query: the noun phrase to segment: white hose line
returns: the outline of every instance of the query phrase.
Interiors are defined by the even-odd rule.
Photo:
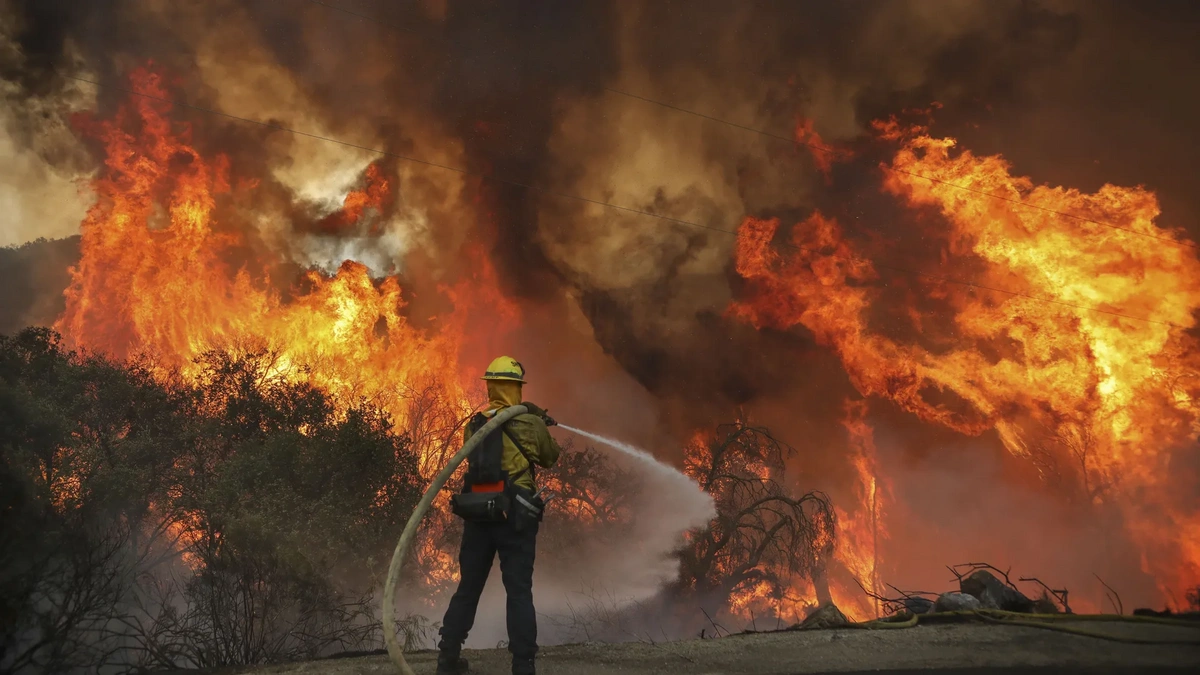
[[[404,558],[422,519],[429,509],[435,497],[458,467],[482,439],[513,417],[529,411],[524,405],[516,405],[501,410],[465,443],[463,447],[448,463],[435,478],[416,507],[397,543],[390,565],[385,585],[382,612],[382,619],[385,643],[391,660],[403,675],[416,675],[404,658],[403,651],[396,638],[395,609],[396,586]]]

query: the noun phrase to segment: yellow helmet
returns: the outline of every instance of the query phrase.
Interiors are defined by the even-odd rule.
[[[525,383],[524,377],[525,373],[524,366],[510,356],[502,356],[493,360],[489,365],[484,375],[481,379],[486,380],[491,380],[512,381],[520,383]]]

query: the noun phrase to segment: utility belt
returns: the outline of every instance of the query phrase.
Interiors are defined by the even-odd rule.
[[[531,529],[543,520],[547,498],[543,498],[541,489],[536,493],[520,486],[511,485],[497,490],[479,490],[482,486],[476,486],[470,491],[452,495],[451,504],[453,513],[467,522],[486,523],[511,523],[514,529],[519,532]]]
[[[463,492],[451,496],[452,512],[466,522],[487,523],[511,523],[516,531],[520,532],[533,528],[543,520],[546,503],[555,495],[543,495],[544,489],[539,489],[536,493],[512,482],[528,472],[535,478],[534,463],[522,446],[504,429],[504,433],[527,461],[528,466],[518,474],[498,482],[465,484]]]

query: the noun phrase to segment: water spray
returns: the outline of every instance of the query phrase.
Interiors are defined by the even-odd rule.
[[[632,458],[647,465],[656,474],[667,481],[690,487],[696,486],[695,481],[674,467],[662,462],[649,453],[626,443],[566,425],[559,423],[558,427],[615,449]]]

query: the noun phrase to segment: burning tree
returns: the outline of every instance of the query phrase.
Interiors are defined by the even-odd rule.
[[[692,534],[681,556],[680,588],[720,603],[720,609],[743,615],[758,609],[783,617],[785,603],[794,605],[800,600],[791,593],[804,579],[813,583],[819,603],[831,602],[825,571],[834,549],[835,515],[827,496],[817,491],[791,496],[782,483],[786,457],[794,450],[771,435],[768,430],[739,421],[719,426],[712,437],[698,436],[689,448],[684,470],[716,501],[718,515],[705,530]]]

